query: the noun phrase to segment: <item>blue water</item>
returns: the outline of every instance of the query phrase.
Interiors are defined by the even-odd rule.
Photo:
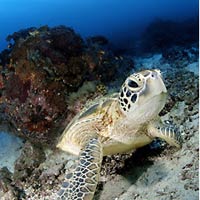
[[[75,31],[79,33],[84,37],[100,34],[106,36],[109,40],[117,45],[119,45],[125,41],[129,41],[130,38],[141,33],[147,25],[155,18],[170,19],[181,21],[198,15],[198,0],[123,0],[103,0],[99,1],[95,0],[31,0],[0,0],[0,24],[1,28],[0,37],[0,50],[4,49],[7,45],[5,39],[7,35],[24,28],[34,26],[38,27],[44,25],[54,26],[57,25],[64,25],[72,27]]]

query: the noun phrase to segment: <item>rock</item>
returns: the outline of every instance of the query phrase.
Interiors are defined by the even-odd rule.
[[[156,52],[164,51],[168,48],[175,46],[175,45],[180,46],[185,46],[188,44],[190,45],[191,43],[199,41],[198,40],[198,19],[199,18],[195,17],[194,18],[180,22],[169,20],[156,19],[151,23],[149,25],[144,31],[144,32],[141,37],[141,48],[142,48],[144,52],[151,52],[149,53]]]
[[[0,199],[3,200],[17,200],[18,198],[19,193],[18,192],[14,186],[12,184],[12,180],[11,176],[12,176],[9,170],[5,167],[1,169],[0,170]]]
[[[45,155],[42,148],[34,145],[29,142],[26,142],[24,146],[21,154],[19,158],[16,160],[15,164],[14,179],[16,181],[24,181],[29,177],[31,176],[33,171],[45,160]]]
[[[72,29],[64,26],[60,26],[51,28],[44,26],[39,28],[31,28],[25,29],[8,36],[8,40],[14,40],[14,44],[11,46],[9,51],[4,51],[0,56],[2,67],[2,73],[4,76],[0,76],[0,103],[3,103],[5,107],[3,114],[7,116],[7,120],[14,128],[14,133],[30,141],[35,144],[41,143],[46,145],[53,146],[56,141],[56,138],[60,136],[65,127],[76,113],[69,110],[75,105],[69,100],[70,94],[76,92],[88,81],[104,85],[115,79],[119,73],[119,69],[123,67],[123,73],[127,73],[124,67],[128,68],[132,67],[132,63],[129,58],[116,59],[112,51],[105,47],[107,40],[99,36],[90,38],[87,43]],[[82,98],[86,100],[82,102],[84,105],[87,98]],[[123,78],[123,74],[119,74]],[[95,91],[91,94],[95,95]]]

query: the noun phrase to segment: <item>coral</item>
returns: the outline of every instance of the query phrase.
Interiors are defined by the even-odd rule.
[[[0,100],[2,95],[2,94],[4,87],[3,77],[0,73]]]
[[[7,41],[11,42],[11,40],[14,40],[12,41],[17,42],[21,39],[26,39],[30,34],[31,33],[37,30],[36,29],[35,27],[31,27],[26,29],[21,29],[20,31],[16,32],[15,31],[12,35],[8,35],[6,39]]]
[[[112,80],[116,80],[119,67],[126,69],[132,65],[130,59],[116,60],[113,53],[105,47],[108,40],[100,36],[94,37],[85,42],[73,29],[63,26],[59,26],[51,28],[45,26],[38,28],[30,28],[21,30],[7,37],[11,44],[9,50],[3,51],[0,55],[2,69],[2,78],[0,75],[0,92],[2,91],[1,101],[5,108],[3,113],[14,128],[16,133],[20,136],[29,140],[34,143],[41,143],[51,145],[55,143],[57,138],[62,132],[67,124],[76,113],[94,93],[96,81],[103,84],[107,84]],[[73,100],[76,96],[75,93],[78,93],[77,98],[85,98]],[[80,88],[83,86],[82,91]],[[84,95],[91,93],[90,95]],[[75,107],[78,109],[73,109]]]
[[[80,54],[83,48],[83,41],[81,37],[74,32],[71,28],[67,28],[63,26],[59,26],[51,29],[51,37],[52,43],[51,45],[57,50],[64,52],[64,53],[67,57],[70,56],[76,56]]]
[[[17,75],[13,74],[12,74],[7,81],[6,86],[6,95],[9,99],[10,100],[18,99],[20,103],[24,103],[26,100],[28,96],[28,91],[29,91],[31,86],[31,82],[28,80],[25,82],[22,81]]]

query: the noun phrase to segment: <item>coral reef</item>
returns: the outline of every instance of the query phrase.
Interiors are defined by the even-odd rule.
[[[9,123],[11,123],[18,135],[34,143],[41,143],[50,145],[55,142],[57,137],[61,134],[66,125],[76,113],[70,109],[74,106],[81,106],[79,101],[79,105],[71,100],[74,93],[79,92],[79,88],[87,82],[95,82],[99,84],[107,84],[112,80],[116,79],[120,67],[127,69],[132,66],[131,60],[127,58],[123,60],[117,60],[113,54],[106,46],[108,42],[106,38],[100,36],[89,38],[86,43],[79,35],[75,33],[73,29],[61,26],[50,28],[47,25],[39,28],[30,28],[19,31],[7,37],[11,44],[9,50],[5,51],[0,55],[2,71],[0,78],[0,98],[5,108],[3,114],[7,116]],[[78,95],[80,97],[85,95],[84,92]],[[85,104],[86,98],[80,103]],[[95,94],[94,88],[91,92]]]
[[[153,55],[152,58],[141,58],[135,59],[135,65],[136,69],[149,68],[151,63],[148,63],[151,59],[156,67],[166,69],[166,72],[162,75],[166,78],[165,82],[169,93],[168,101],[164,109],[161,113],[163,122],[167,120],[178,125],[184,133],[183,137],[184,141],[182,149],[177,151],[161,142],[161,146],[157,143],[142,148],[137,151],[121,155],[108,156],[104,158],[101,173],[101,177],[94,200],[118,199],[123,200],[135,199],[139,200],[146,199],[175,199],[179,200],[186,199],[196,199],[198,195],[198,109],[198,76],[187,70],[187,65],[198,60],[197,56],[191,60],[188,57],[186,66],[181,69],[177,63],[177,67],[169,64],[173,60],[159,55]],[[33,151],[27,150],[27,147],[32,149],[31,145],[27,143],[22,155],[16,163],[16,170],[13,176],[18,179],[10,177],[15,187],[7,190],[11,193],[18,191],[15,197],[21,195],[21,199],[54,199],[54,196],[63,178],[64,171],[74,164],[76,157],[70,155],[63,152],[45,149],[45,157],[42,155],[42,159],[34,158],[35,161],[28,161],[29,165],[22,161],[26,158],[33,158]],[[91,82],[87,82],[78,91],[89,97],[90,92],[86,93],[83,91],[95,91],[95,85]],[[79,97],[75,93],[71,93],[73,95],[69,98],[75,99]],[[181,62],[182,56],[173,59]],[[20,169],[24,171],[29,173],[19,173]],[[9,194],[4,192],[4,196]]]
[[[122,200],[137,199],[135,200],[150,199],[160,200],[169,199],[185,200],[189,199],[194,200],[198,199],[198,154],[199,150],[198,141],[198,118],[199,94],[198,75],[192,71],[198,62],[198,45],[194,43],[186,46],[172,46],[167,49],[162,49],[162,54],[153,54],[149,57],[134,57],[134,70],[132,61],[124,56],[115,56],[108,46],[108,42],[105,38],[100,36],[88,38],[86,42],[71,29],[62,26],[51,28],[45,26],[38,29],[33,28],[14,33],[8,39],[15,40],[10,49],[1,53],[0,58],[1,71],[0,82],[1,100],[0,109],[2,121],[7,121],[15,127],[16,133],[27,139],[20,156],[15,163],[15,170],[12,175],[6,168],[0,169],[0,199],[55,199],[55,195],[64,177],[64,172],[76,163],[77,157],[53,149],[51,144],[55,142],[57,137],[76,113],[80,111],[85,102],[101,95],[109,92],[120,85],[128,70],[132,71],[151,68],[159,68],[163,74],[169,94],[167,104],[160,114],[163,121],[177,124],[183,133],[183,145],[181,150],[176,151],[164,143],[156,141],[152,144],[136,151],[121,155],[110,156],[104,157],[101,173],[101,178],[94,199],[99,200],[115,199]],[[43,145],[48,143],[50,147]]]

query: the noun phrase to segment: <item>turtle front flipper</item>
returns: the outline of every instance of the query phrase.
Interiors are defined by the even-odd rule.
[[[99,178],[101,165],[102,161],[102,146],[100,142],[97,138],[93,138],[89,140],[89,141],[85,146],[85,148],[81,151],[79,161],[77,166],[73,172],[68,174],[66,174],[65,179],[59,192],[58,193],[58,200],[90,200],[93,198]]]
[[[157,137],[162,139],[166,141],[169,145],[174,146],[178,147],[176,148],[181,148],[182,144],[182,139],[180,130],[175,126],[171,124],[154,123],[150,123],[148,127],[148,133],[152,138]]]

